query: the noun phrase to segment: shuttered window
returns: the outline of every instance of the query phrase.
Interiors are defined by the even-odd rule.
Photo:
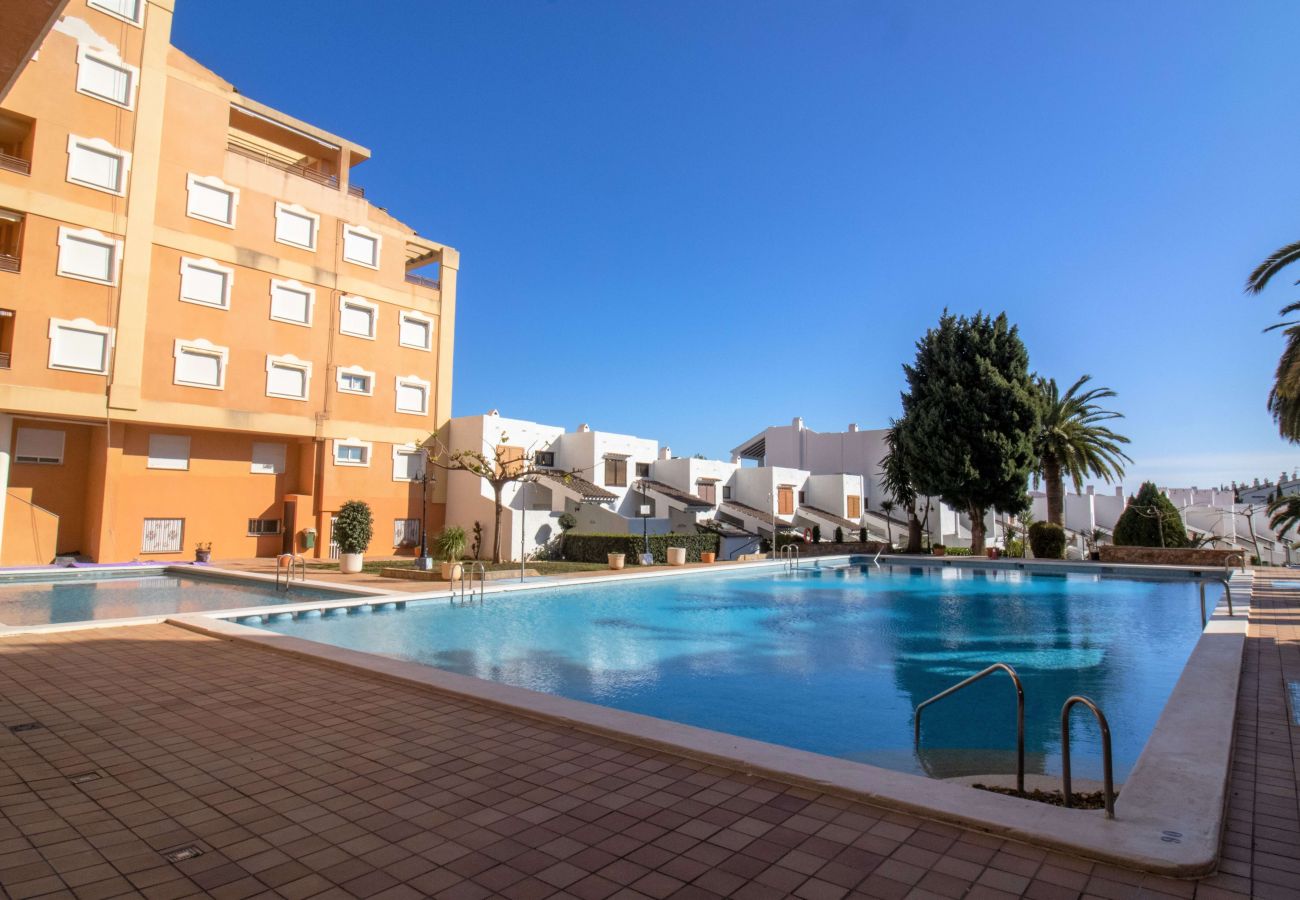
[[[190,455],[190,437],[184,435],[150,434],[149,440],[147,468],[152,469],[179,470],[188,470]]]
[[[62,464],[64,456],[65,432],[61,430],[29,428],[18,428],[17,432],[14,453],[15,462],[22,463],[54,465]]]
[[[271,285],[271,318],[290,323],[304,325],[310,325],[314,301],[314,290],[295,281],[272,280]]]
[[[207,259],[201,260],[183,259],[181,266],[181,285],[180,296],[183,301],[227,309],[234,272]]]

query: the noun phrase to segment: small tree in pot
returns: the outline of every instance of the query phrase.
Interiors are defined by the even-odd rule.
[[[441,576],[443,580],[453,581],[460,577],[462,567],[460,561],[464,554],[467,542],[467,537],[464,529],[458,526],[449,526],[434,539],[432,548],[435,554],[443,560],[441,567]]]
[[[345,573],[357,573],[362,570],[363,555],[372,539],[373,531],[373,516],[369,505],[363,501],[351,500],[344,503],[339,510],[334,529],[335,540],[338,544],[341,553],[340,570]]]

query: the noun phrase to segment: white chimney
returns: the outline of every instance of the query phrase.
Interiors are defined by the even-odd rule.
[[[494,408],[487,412],[487,416],[493,417],[497,417],[500,415],[498,410]]]
[[[802,417],[794,417],[792,421],[792,426],[799,430],[803,430],[804,424]]]
[[[1095,491],[1094,486],[1090,484],[1086,486],[1086,493],[1090,496],[1094,495]]]
[[[659,449],[658,459],[663,460],[671,460],[671,449],[669,446],[665,446]]]
[[[731,464],[736,465],[742,465],[742,459],[739,454],[733,453],[731,459]]]
[[[854,433],[858,432],[858,425],[855,423],[850,423],[847,429],[849,433]]]
[[[588,424],[582,423],[577,427],[576,431],[579,433],[589,433],[591,430]]]

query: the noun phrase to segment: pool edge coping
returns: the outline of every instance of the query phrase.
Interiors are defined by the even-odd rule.
[[[1217,865],[1226,813],[1238,696],[1255,573],[1234,573],[1232,585],[1242,591],[1236,617],[1228,618],[1225,604],[1217,605],[1206,628],[1197,641],[1116,803],[1117,820],[1106,820],[1100,812],[1070,810],[918,776],[458,674],[425,665],[252,628],[212,614],[170,615],[163,621],[194,632],[469,699],[516,714],[703,761],[998,836],[1161,875],[1186,878],[1209,874]]]

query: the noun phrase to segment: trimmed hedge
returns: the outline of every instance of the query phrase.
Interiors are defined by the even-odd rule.
[[[565,560],[575,562],[606,563],[609,553],[624,553],[626,565],[639,565],[645,542],[642,535],[626,534],[598,534],[569,532],[564,535],[563,554]],[[649,536],[649,547],[656,564],[663,564],[667,562],[666,550],[670,547],[685,547],[687,562],[699,562],[701,552],[719,552],[720,538],[716,533],[695,534],[662,534]]]
[[[955,557],[972,555],[969,547],[945,547],[945,555]]]
[[[1063,527],[1054,523],[1042,521],[1036,521],[1029,526],[1028,533],[1029,544],[1035,558],[1042,559],[1063,559],[1067,541]]]

